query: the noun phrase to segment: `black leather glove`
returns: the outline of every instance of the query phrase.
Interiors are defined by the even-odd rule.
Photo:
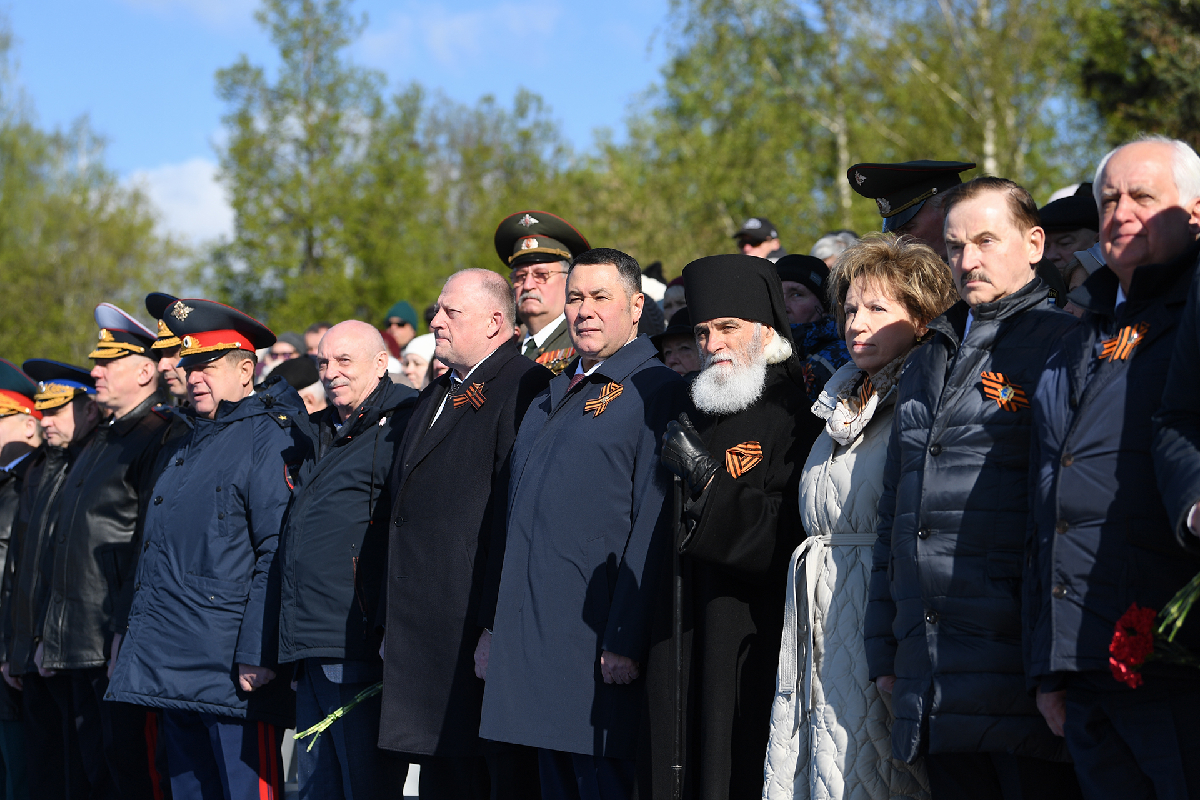
[[[709,454],[701,438],[685,413],[681,413],[678,420],[669,422],[664,436],[661,457],[662,462],[671,472],[685,481],[692,497],[697,497],[707,486],[720,467],[719,463]]]

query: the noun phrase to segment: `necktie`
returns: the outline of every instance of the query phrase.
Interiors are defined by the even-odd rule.
[[[536,357],[537,345],[534,339],[531,336],[525,343],[523,351],[523,355],[528,358],[533,359]]]
[[[568,388],[568,394],[572,392],[579,383],[583,381],[587,377],[584,373],[577,373],[572,376]]]

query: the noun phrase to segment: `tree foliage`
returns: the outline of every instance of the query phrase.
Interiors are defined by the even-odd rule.
[[[83,118],[64,131],[46,131],[37,126],[27,105],[14,86],[8,66],[11,39],[6,30],[0,33],[0,281],[6,289],[0,296],[0,354],[17,364],[29,357],[45,357],[84,365],[97,336],[92,310],[99,301],[113,301],[139,317],[147,285],[161,275],[184,253],[176,244],[154,233],[155,217],[145,195],[137,188],[126,187],[103,163],[104,145]]]
[[[1082,18],[1081,29],[1084,48],[1078,59],[1084,92],[1107,121],[1110,138],[1114,144],[1143,132],[1160,133],[1186,141],[1194,148],[1200,148],[1200,5],[1183,0],[1112,0],[1088,8]]]

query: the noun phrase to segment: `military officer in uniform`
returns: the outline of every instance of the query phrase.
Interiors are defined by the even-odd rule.
[[[124,798],[155,797],[160,778],[146,752],[153,752],[157,721],[142,709],[102,701],[107,687],[107,664],[114,639],[115,620],[122,616],[132,593],[133,574],[141,551],[140,501],[150,488],[152,467],[167,419],[154,408],[159,403],[157,366],[152,353],[155,334],[118,307],[103,302],[94,310],[100,338],[90,356],[94,361],[96,399],[107,416],[70,469],[59,502],[56,543],[49,574],[49,601],[35,661],[40,669],[68,674],[68,693],[55,696],[67,722],[66,737],[77,736],[86,776],[82,782],[69,775],[68,797],[75,797],[81,785],[91,797],[113,792]]]
[[[181,299],[167,311],[174,331],[181,336],[181,365],[187,372],[190,407],[179,412],[188,430],[167,443],[158,461],[159,471],[144,517],[144,548],[134,582],[136,590],[115,658],[109,699],[161,709],[171,788],[175,800],[239,799],[282,795],[281,732],[294,722],[296,698],[278,664],[278,596],[268,585],[282,526],[298,473],[313,455],[311,442],[296,421],[307,412],[296,391],[279,378],[270,377],[254,390],[255,351],[275,344],[276,336],[259,322],[226,305],[202,299]]]
[[[515,213],[505,218],[497,228],[494,239],[497,254],[509,269],[519,319],[527,332],[520,346],[523,354],[558,375],[576,355],[569,337],[565,315],[566,279],[569,259],[590,249],[588,242],[570,223],[555,215],[542,211],[531,210]]]
[[[151,347],[157,356],[157,363],[162,382],[176,405],[183,405],[187,401],[186,372],[177,366],[179,361],[180,338],[172,332],[166,319],[167,311],[178,300],[174,296],[154,291],[145,297],[145,306],[147,310],[157,322],[157,337]]]
[[[70,678],[65,675],[41,677],[34,663],[34,652],[41,636],[40,615],[48,600],[47,564],[52,564],[58,501],[68,469],[83,448],[90,442],[102,414],[93,399],[95,382],[86,369],[43,359],[30,359],[22,365],[23,371],[38,383],[33,399],[35,409],[42,414],[43,445],[30,457],[8,554],[3,583],[3,659],[0,670],[9,686],[21,691],[22,723],[29,797],[66,797],[66,777],[84,778],[77,746],[67,751],[63,718],[54,697],[68,694]],[[57,693],[50,688],[53,683],[61,686]]]

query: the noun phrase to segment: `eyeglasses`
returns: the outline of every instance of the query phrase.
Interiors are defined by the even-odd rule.
[[[551,275],[558,274],[565,274],[567,270],[554,270],[543,267],[534,267],[530,268],[523,268],[515,270],[510,274],[510,283],[515,287],[524,283],[527,277],[532,276],[536,284],[544,284],[549,280]]]

